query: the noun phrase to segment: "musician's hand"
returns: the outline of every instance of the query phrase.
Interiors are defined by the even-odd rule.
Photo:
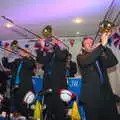
[[[7,57],[11,54],[12,50],[11,48],[5,48],[4,52],[4,56]]]
[[[91,52],[96,48],[102,44],[100,43],[96,43],[98,44],[94,44],[91,48],[88,49],[82,48],[86,50],[84,51]]]
[[[61,42],[57,45],[59,46],[61,50],[65,50],[66,48],[66,46]]]
[[[53,46],[54,45],[60,46],[58,47],[62,50],[66,48],[64,44],[59,40],[55,39],[53,39],[52,42]]]
[[[41,49],[44,49],[45,47],[45,40],[43,39],[39,39],[38,41],[40,44]]]
[[[91,48],[94,49],[101,45],[100,41],[99,43],[96,44]]]
[[[101,43],[104,47],[108,42],[108,39],[111,33],[109,32],[107,33],[103,33],[101,36]]]
[[[59,41],[55,39],[52,39],[52,40],[51,44],[56,45],[60,44],[59,43]]]

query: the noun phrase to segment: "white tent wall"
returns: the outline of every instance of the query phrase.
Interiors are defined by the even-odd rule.
[[[119,63],[116,67],[116,68],[113,72],[109,72],[109,76],[112,88],[114,93],[120,96],[120,49],[118,49],[113,46],[111,47],[110,47],[117,58],[119,62]]]
[[[120,95],[120,49],[116,48],[113,46],[109,47],[111,48],[115,55],[118,59],[119,60],[119,64],[116,66],[116,70],[112,72],[109,72],[109,75],[112,88],[114,93],[118,95]],[[73,58],[72,56],[73,61],[77,62],[76,61],[76,57],[78,54],[79,52],[80,54],[81,46],[81,42],[83,38],[84,37],[61,37],[60,40],[62,40],[65,44],[69,46],[69,50],[72,54]],[[35,50],[34,46],[35,42],[30,42],[30,40],[28,39],[22,39],[17,41],[19,41],[19,43],[20,47],[24,47],[25,44],[29,44],[31,49],[32,53],[35,54]],[[3,50],[0,49],[0,60],[4,55],[4,54]],[[75,40],[74,43],[73,47],[71,47],[70,42],[71,39]],[[8,42],[11,42],[11,40],[8,40]],[[78,71],[78,75],[80,75],[79,73]],[[3,42],[5,42],[4,40]]]

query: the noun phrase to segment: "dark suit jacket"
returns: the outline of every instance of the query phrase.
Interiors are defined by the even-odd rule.
[[[65,77],[65,64],[68,53],[68,51],[64,50],[60,50],[59,46],[58,48],[57,46],[55,50],[53,53],[47,53],[45,56],[42,50],[41,52],[38,48],[37,53],[37,60],[39,63],[44,65],[44,89],[46,89],[51,88],[57,90],[55,89],[66,88],[67,86],[67,81]]]
[[[107,73],[107,68],[111,67],[117,64],[118,62],[116,58],[113,54],[111,50],[108,48],[106,47],[105,49],[102,45],[98,47],[92,52],[91,53],[83,52],[83,54],[79,54],[77,57],[77,61],[83,80],[83,84],[81,89],[81,93],[80,100],[81,101],[87,104],[96,105],[100,105],[101,101],[106,98],[107,99],[108,97],[108,99],[112,98],[113,95],[111,87],[109,81]],[[104,77],[104,83],[101,83],[100,77],[98,69],[96,65],[96,61],[99,61],[102,73],[102,74]]]
[[[70,62],[69,75],[69,77],[74,77],[74,76],[77,72],[77,67],[75,62],[71,61]]]
[[[33,89],[32,77],[33,69],[35,66],[35,61],[31,58],[26,58],[26,57],[22,59],[16,59],[12,62],[8,62],[8,59],[4,57],[2,60],[2,62],[5,68],[7,68],[11,70],[12,77],[12,81],[10,82],[12,82],[12,86],[16,85],[15,84],[15,81],[17,73],[18,68],[22,60],[23,62],[23,64],[19,74],[20,80],[20,86],[18,92],[20,92],[21,95],[21,93],[24,94],[29,90]]]

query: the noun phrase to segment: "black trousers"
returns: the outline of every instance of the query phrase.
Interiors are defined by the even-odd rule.
[[[7,85],[6,87],[7,83],[8,77],[5,72],[1,71],[0,72],[0,93],[3,94],[6,92],[6,89]]]
[[[62,101],[57,93],[53,92],[54,93],[51,93],[45,97],[45,103],[47,107],[47,120],[53,120],[53,118],[56,120],[65,120],[65,105]]]
[[[31,112],[27,105],[27,103],[26,105],[23,101],[24,97],[27,92],[28,91],[25,92],[22,88],[22,90],[18,88],[19,89],[15,91],[14,94],[13,98],[14,100],[14,104],[16,109],[16,113],[17,112],[26,117],[27,117],[32,114],[31,113]]]
[[[87,120],[119,120],[118,117],[117,109],[116,106],[115,102],[110,100],[111,101],[105,101],[100,104],[96,105],[97,106],[93,105],[84,104],[85,112],[86,112],[86,116]]]

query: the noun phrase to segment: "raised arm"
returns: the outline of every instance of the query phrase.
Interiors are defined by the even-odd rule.
[[[44,51],[41,51],[39,48],[36,52],[37,53],[37,56],[36,59],[38,63],[43,64],[43,65],[47,64],[50,61],[51,57],[52,57],[53,53],[46,53],[44,54]],[[46,55],[45,54],[46,54]]]
[[[113,67],[113,66],[118,64],[118,60],[117,59],[110,48],[106,47],[105,49],[104,47],[104,50],[102,54],[101,55],[100,60],[102,63],[104,67],[109,68],[109,67]]]
[[[100,56],[103,51],[104,50],[102,45],[101,45],[96,48],[90,53],[85,55],[79,54],[77,57],[77,61],[78,65],[86,66],[87,65],[92,64],[95,60],[96,62],[96,59]]]
[[[14,62],[9,63],[8,60],[8,58],[7,57],[3,57],[2,59],[2,63],[5,68],[12,69],[12,67],[14,64]]]
[[[62,50],[57,46],[55,49],[55,55],[56,59],[63,60],[63,62],[66,58],[68,54],[68,51],[66,49]]]

